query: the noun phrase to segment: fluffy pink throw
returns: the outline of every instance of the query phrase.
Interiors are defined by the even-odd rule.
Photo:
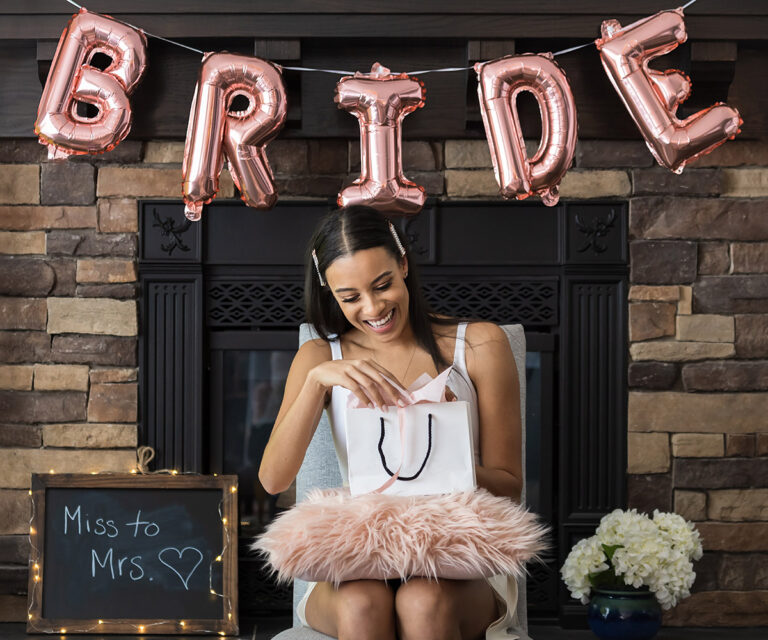
[[[500,574],[521,577],[525,572],[525,563],[549,547],[544,538],[549,528],[537,522],[537,517],[509,499],[495,496],[483,489],[460,493],[426,496],[405,496],[370,494],[351,497],[347,489],[313,490],[307,498],[277,518],[251,547],[266,555],[279,580],[286,581],[295,578],[312,581],[327,581],[336,584],[347,580],[403,578],[414,576],[455,579],[472,579]]]

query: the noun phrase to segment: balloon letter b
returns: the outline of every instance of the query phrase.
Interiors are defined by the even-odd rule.
[[[208,53],[204,59],[190,113],[183,163],[183,192],[186,216],[192,220],[200,220],[203,204],[210,202],[216,194],[224,157],[228,160],[230,172],[245,204],[258,209],[269,209],[276,203],[277,195],[272,174],[264,150],[265,145],[277,135],[285,121],[287,110],[286,94],[279,69],[270,62],[254,57],[225,53]],[[244,110],[232,111],[234,98],[244,98],[248,104]]]
[[[357,73],[343,78],[336,85],[335,101],[339,108],[353,113],[358,119],[360,127],[361,176],[338,194],[338,206],[365,205],[391,213],[414,214],[420,211],[425,201],[425,193],[422,187],[406,179],[402,174],[401,123],[405,116],[424,105],[425,90],[421,82],[404,74],[392,75],[388,69],[375,62],[370,74]]]
[[[146,67],[146,39],[143,33],[127,25],[107,17],[81,9],[70,21],[60,39],[39,105],[35,130],[42,144],[48,145],[49,158],[60,158],[76,154],[103,153],[113,148],[123,140],[130,130],[131,110],[128,98],[139,81]],[[77,102],[89,103],[97,107],[99,115],[88,117],[77,114]],[[112,61],[104,71],[92,65],[93,56],[99,53],[106,54]]]
[[[710,151],[738,133],[741,119],[737,111],[722,103],[718,103],[681,121],[675,115],[677,106],[688,97],[691,87],[690,80],[681,72],[674,70],[662,72],[648,68],[648,62],[654,58],[670,52],[687,39],[682,9],[661,12],[622,28],[617,20],[604,21],[601,26],[602,38],[596,41],[603,65],[609,78],[641,132],[651,152],[660,164],[677,173],[682,171],[686,163]]]
[[[558,203],[558,185],[572,162],[577,136],[577,122],[575,102],[567,78],[562,70],[552,59],[551,54],[540,55],[526,54],[518,56],[510,56],[474,66],[478,76],[478,96],[496,177],[503,197],[523,199],[535,193],[540,195],[545,205],[552,206]],[[531,160],[527,156],[516,107],[516,98],[520,91],[530,91],[538,102],[542,120],[542,138],[537,152]]]

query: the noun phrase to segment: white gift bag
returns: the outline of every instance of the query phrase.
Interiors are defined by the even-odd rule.
[[[468,403],[463,401],[444,402],[445,382],[450,369],[421,386],[422,377],[412,386],[420,388],[402,392],[408,405],[404,407],[391,407],[386,411],[359,406],[356,397],[351,395],[346,417],[347,455],[350,491],[352,495],[377,492],[395,495],[427,495],[472,490],[476,487],[473,446]]]

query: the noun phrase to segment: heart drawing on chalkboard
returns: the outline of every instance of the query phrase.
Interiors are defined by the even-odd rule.
[[[168,547],[161,550],[158,554],[158,560],[163,564],[173,571],[181,580],[186,590],[189,590],[188,582],[194,572],[203,560],[203,555],[196,547],[186,547],[180,550],[174,547]],[[177,561],[174,557],[173,561],[184,571],[190,564],[189,560],[183,561],[183,554],[188,551],[193,552],[192,559],[196,553],[199,557],[191,568],[187,572],[185,577],[176,566],[162,557],[167,552],[174,552],[179,556]]]

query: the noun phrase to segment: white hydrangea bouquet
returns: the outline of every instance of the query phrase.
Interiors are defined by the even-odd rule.
[[[579,541],[571,550],[561,570],[561,575],[573,598],[578,599],[586,605],[592,588],[625,589],[629,586],[636,588],[647,586],[664,609],[670,609],[680,600],[689,596],[695,577],[691,560],[699,560],[703,554],[698,532],[693,525],[677,514],[654,511],[652,519],[634,509],[627,511],[617,509],[602,518],[594,536]]]

